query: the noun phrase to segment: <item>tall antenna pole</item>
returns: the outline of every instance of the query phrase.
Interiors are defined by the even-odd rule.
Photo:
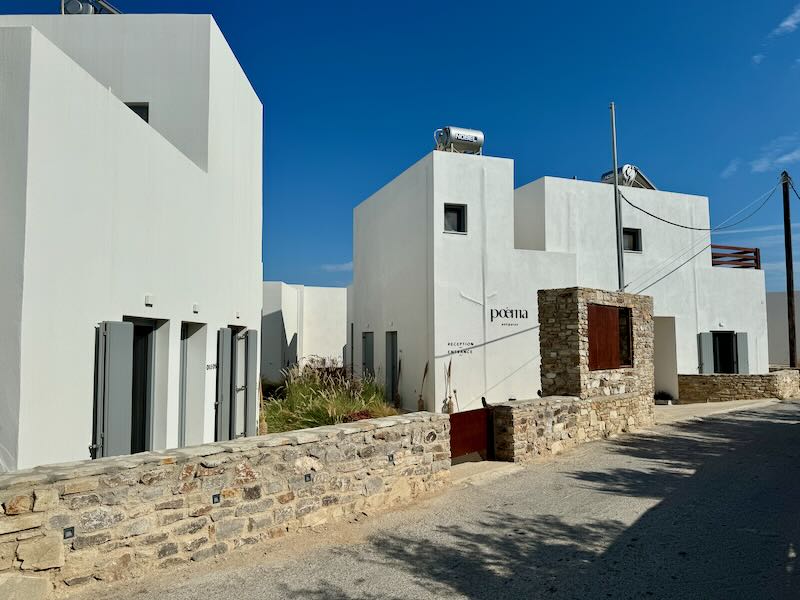
[[[789,365],[792,369],[797,367],[796,325],[795,318],[795,302],[794,285],[792,241],[789,188],[791,180],[787,171],[783,171],[781,176],[783,191],[783,202],[786,272],[787,309],[788,323],[789,359]]]
[[[613,178],[616,226],[617,256],[618,278],[619,290],[623,291],[625,286],[624,275],[623,252],[623,233],[619,190],[618,173],[615,106],[613,100],[610,105],[612,141],[613,167]]]

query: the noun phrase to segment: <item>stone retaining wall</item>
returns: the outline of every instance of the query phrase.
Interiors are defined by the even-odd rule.
[[[495,457],[499,460],[522,462],[541,456],[556,454],[586,442],[603,438],[654,423],[654,408],[652,398],[646,395],[625,394],[613,396],[582,399],[576,397],[554,396],[534,400],[512,401],[494,406]]]
[[[147,569],[205,560],[249,544],[370,510],[407,502],[420,494],[437,489],[448,481],[450,465],[449,416],[424,412],[186,448],[52,466],[0,475],[0,587],[7,592],[14,583],[8,573],[36,574],[58,588],[137,575]],[[31,583],[17,576],[19,586]]]
[[[765,374],[748,375],[742,374],[704,374],[678,375],[679,393],[678,403],[683,404],[766,398],[800,398],[800,373],[796,370],[783,370]]]

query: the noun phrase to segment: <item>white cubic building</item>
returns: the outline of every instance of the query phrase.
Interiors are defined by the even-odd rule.
[[[483,397],[489,403],[535,397],[540,389],[537,295],[539,289],[579,286],[618,290],[614,188],[609,184],[547,177],[514,190],[513,160],[435,150],[359,205],[354,212],[354,276],[348,318],[351,332],[348,351],[356,371],[371,372],[409,409],[443,410],[449,397],[458,411],[481,407]],[[707,372],[767,373],[768,359],[764,277],[762,270],[713,266],[708,232],[683,229],[648,216],[623,202],[622,215],[627,250],[624,254],[626,291],[654,296],[656,389],[678,397],[677,373]],[[664,219],[700,229],[709,227],[708,199],[704,197],[625,186],[620,189],[630,202]]]
[[[258,330],[261,318],[262,105],[212,17],[201,15],[0,16],[0,281],[0,305],[4,317],[0,324],[0,470],[200,443],[255,432],[257,421]]]
[[[279,282],[264,282],[263,286],[261,376],[269,382],[278,382],[283,379],[283,370],[294,365],[303,365],[310,360],[317,360],[329,365],[342,365],[347,336],[347,288],[296,285]]]
[[[770,292],[766,294],[769,340],[769,363],[773,366],[789,366],[789,361],[788,309],[787,304],[787,292]],[[795,305],[800,311],[800,293],[795,291]],[[796,339],[797,349],[800,350],[800,340]]]

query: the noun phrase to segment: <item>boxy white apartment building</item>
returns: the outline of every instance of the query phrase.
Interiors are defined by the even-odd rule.
[[[441,411],[450,395],[458,411],[479,408],[483,396],[489,403],[535,397],[540,388],[537,289],[579,286],[616,290],[618,283],[613,186],[603,183],[544,177],[514,191],[513,160],[435,150],[359,205],[354,212],[354,277],[348,319],[351,329],[348,352],[356,371],[371,372],[413,410],[421,399],[425,409]],[[735,269],[713,266],[708,233],[678,228],[648,216],[623,202],[622,215],[627,249],[624,256],[627,291],[654,296],[656,389],[678,396],[677,373],[724,372],[767,373],[768,361],[764,275],[759,269]],[[631,202],[665,219],[699,228],[709,228],[708,200],[704,197],[624,186],[620,189]],[[674,267],[698,252],[695,258],[673,272]]]
[[[85,458],[103,456],[200,443],[256,431],[258,332],[261,316],[262,105],[212,17],[201,15],[0,16],[0,288],[0,471]]]
[[[310,360],[320,360],[332,366],[343,364],[343,354],[347,340],[347,288],[296,285],[277,281],[263,283],[263,291],[261,359],[261,377],[272,383],[282,381],[284,370],[294,365],[304,365]]]

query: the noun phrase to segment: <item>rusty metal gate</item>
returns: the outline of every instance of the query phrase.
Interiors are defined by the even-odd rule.
[[[454,459],[474,453],[478,453],[484,461],[494,459],[493,424],[493,417],[491,408],[482,408],[480,409],[454,413],[450,415],[450,427],[451,458]]]

